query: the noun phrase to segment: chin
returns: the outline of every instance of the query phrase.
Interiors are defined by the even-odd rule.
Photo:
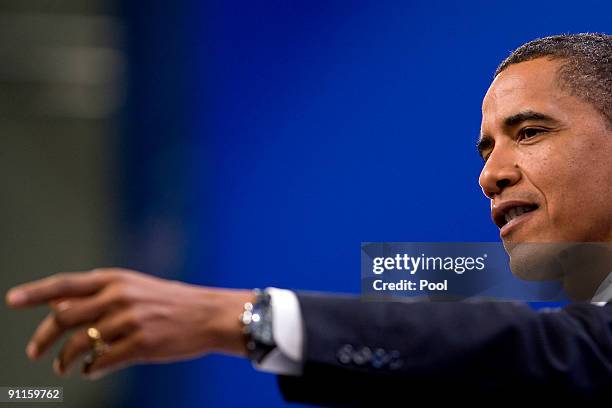
[[[561,243],[539,242],[504,242],[504,246],[510,258],[510,267],[513,274],[520,279],[531,281],[554,281],[563,278],[563,258],[567,248],[568,244]]]

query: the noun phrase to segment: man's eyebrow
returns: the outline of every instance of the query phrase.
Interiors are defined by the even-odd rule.
[[[546,114],[531,110],[526,110],[507,117],[504,119],[503,123],[504,127],[509,128],[515,127],[523,122],[531,120],[534,121],[546,122],[557,125],[560,121]],[[490,150],[494,144],[494,138],[486,134],[481,134],[478,139],[476,145],[479,155],[484,158],[483,154],[488,150]]]
[[[548,115],[538,112],[530,110],[526,110],[528,111],[523,111],[505,118],[503,123],[505,127],[510,128],[516,126],[525,121],[534,120],[539,121],[543,121],[558,124],[559,122],[558,120]]]

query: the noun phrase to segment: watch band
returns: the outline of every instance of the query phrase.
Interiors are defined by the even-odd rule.
[[[243,332],[245,335],[247,355],[250,360],[257,363],[261,363],[266,356],[277,346],[273,334],[273,329],[271,297],[267,291],[262,291],[259,289],[254,289],[256,297],[255,302],[245,302],[244,309],[240,316],[240,320],[243,325]]]

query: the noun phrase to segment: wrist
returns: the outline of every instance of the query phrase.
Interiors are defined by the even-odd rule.
[[[206,295],[214,306],[211,314],[212,316],[208,330],[212,343],[210,348],[211,352],[215,352],[243,357],[247,357],[247,351],[243,325],[240,321],[239,317],[244,309],[244,304],[248,302],[254,302],[256,298],[255,290],[234,290],[211,288],[205,288],[209,291]]]

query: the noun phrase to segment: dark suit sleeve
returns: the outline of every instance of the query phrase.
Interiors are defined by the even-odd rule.
[[[413,302],[363,301],[356,297],[327,295],[312,293],[298,293],[304,328],[304,367],[302,377],[279,376],[278,383],[285,399],[289,401],[338,406],[378,406],[382,403],[424,397],[426,401],[454,401],[494,398],[496,403],[513,399],[532,402],[536,396],[544,402],[560,399],[595,399],[605,397],[608,404],[612,395],[612,306],[597,306],[586,303],[577,303],[549,312],[535,311],[526,304],[502,302]]]

